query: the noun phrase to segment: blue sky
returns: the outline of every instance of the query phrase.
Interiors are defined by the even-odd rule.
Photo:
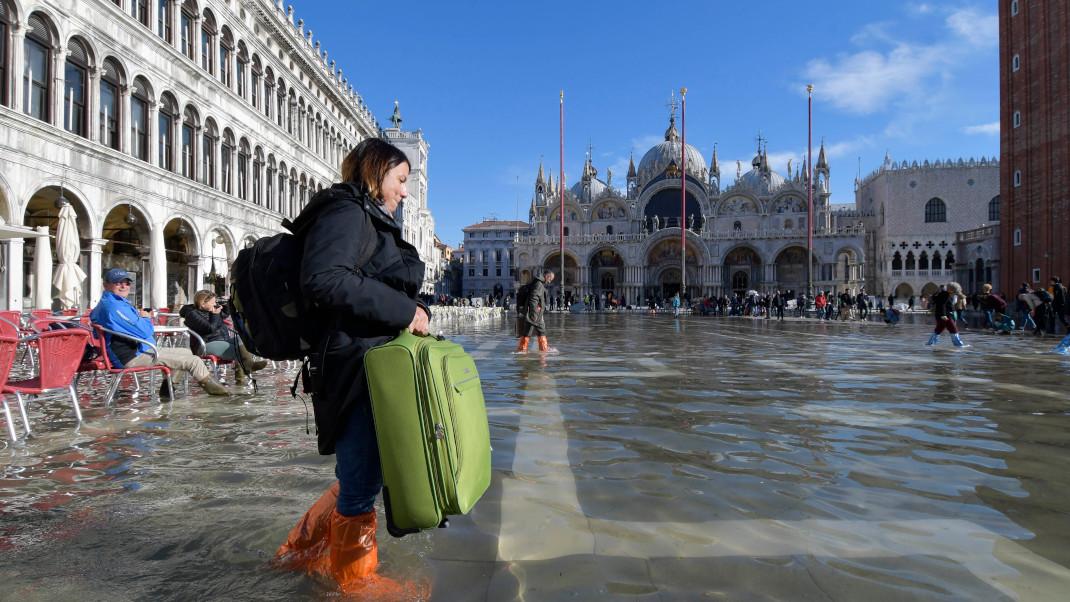
[[[566,113],[565,167],[570,187],[579,176],[589,143],[601,178],[611,167],[615,184],[622,185],[630,151],[637,160],[660,139],[667,125],[669,92],[687,86],[687,138],[708,160],[716,142],[725,183],[734,178],[736,159],[748,170],[759,132],[766,138],[772,167],[785,173],[788,157],[797,165],[806,152],[806,82],[814,83],[814,153],[823,136],[830,156],[833,203],[853,203],[853,182],[860,165],[863,175],[878,167],[887,151],[897,161],[998,155],[998,27],[995,1],[893,2],[688,1],[660,3],[634,1],[592,2],[411,1],[395,5],[376,2],[296,2],[295,10],[386,125],[395,99],[400,100],[405,129],[422,129],[429,142],[429,199],[439,237],[454,245],[462,239],[461,228],[485,217],[509,219],[526,218],[540,155],[556,175],[558,162],[558,92],[565,89]]]

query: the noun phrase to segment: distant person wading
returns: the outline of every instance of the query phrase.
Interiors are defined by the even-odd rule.
[[[546,286],[554,281],[555,275],[553,271],[546,270],[541,275],[537,275],[532,283],[525,286],[518,298],[517,314],[518,344],[516,352],[520,353],[528,350],[529,342],[531,337],[537,337],[539,352],[551,352],[556,351],[550,347],[545,333],[546,329],[544,315],[549,306],[547,296],[548,292]]]

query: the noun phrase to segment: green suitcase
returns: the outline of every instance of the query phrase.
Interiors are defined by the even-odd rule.
[[[460,345],[442,338],[417,336],[404,332],[395,339],[368,351],[364,358],[384,482],[384,501],[389,532],[395,537],[445,525],[447,515],[467,513],[489,487],[491,472],[491,451],[488,424],[480,380],[474,361]]]

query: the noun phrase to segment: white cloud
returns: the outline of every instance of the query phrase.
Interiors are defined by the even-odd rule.
[[[815,59],[807,64],[806,75],[813,84],[815,97],[845,111],[860,114],[870,114],[884,109],[899,97],[912,94],[922,88],[926,79],[932,77],[944,64],[944,55],[938,48],[901,44],[886,54],[871,50],[840,56],[835,60]]]
[[[913,3],[908,4],[908,9],[909,11],[919,15],[925,15],[930,14],[934,11],[934,7],[931,4],[922,2],[922,3],[913,2]]]
[[[994,122],[970,126],[963,128],[963,133],[974,135],[998,135],[1000,132],[1000,124],[998,120]]]
[[[954,12],[947,17],[946,22],[949,29],[972,46],[992,46],[998,44],[998,16],[994,14],[983,14],[974,8],[966,8]]]
[[[850,39],[857,44],[889,48],[869,48],[853,53],[843,53],[833,57],[821,57],[810,60],[804,70],[805,77],[815,85],[814,97],[848,113],[867,115],[898,107],[924,109],[953,78],[955,67],[982,47],[990,46],[998,41],[998,17],[972,8],[964,8],[949,13],[943,24],[951,36],[942,36],[940,42],[928,44],[897,41],[888,35],[888,23],[873,23],[862,28]],[[936,10],[930,5],[914,5],[911,10],[928,13]]]

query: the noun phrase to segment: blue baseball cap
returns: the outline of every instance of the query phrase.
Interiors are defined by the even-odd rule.
[[[118,283],[128,279],[132,284],[134,281],[134,275],[122,268],[111,268],[105,272],[103,278],[105,283]]]

